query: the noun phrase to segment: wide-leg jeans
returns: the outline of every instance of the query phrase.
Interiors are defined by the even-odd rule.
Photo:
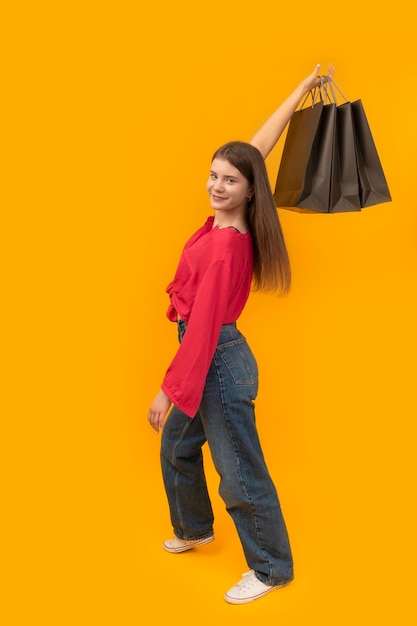
[[[290,544],[277,493],[265,462],[255,423],[254,401],[258,391],[258,373],[256,361],[244,337],[234,324],[223,325],[215,353],[208,374],[201,404],[196,416],[192,419],[173,406],[162,431],[161,454],[162,472],[170,510],[171,520],[176,537],[187,540],[212,536],[214,518],[204,472],[202,446],[207,442],[220,480],[219,492],[235,524],[248,565],[262,582],[273,585],[285,584],[293,579],[293,565]],[[186,324],[180,319],[178,326],[180,342],[186,329]]]

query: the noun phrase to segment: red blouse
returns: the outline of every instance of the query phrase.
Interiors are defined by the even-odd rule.
[[[241,234],[233,228],[213,228],[214,217],[210,216],[206,222],[188,241],[184,247],[174,279],[167,288],[171,303],[167,312],[167,318],[176,323],[178,316],[187,323],[187,330],[175,356],[164,377],[162,388],[174,405],[190,417],[194,417],[198,410],[201,400],[207,375],[218,341],[222,325],[235,322],[242,312],[249,295],[252,281],[253,263],[252,241],[250,233]]]

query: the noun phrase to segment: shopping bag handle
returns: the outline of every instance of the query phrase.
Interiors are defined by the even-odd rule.
[[[333,80],[329,77],[321,77],[321,84],[319,89],[323,90],[326,96],[326,101],[331,101],[327,90],[327,86],[329,87],[333,101],[337,106],[337,100],[334,88],[334,86],[346,103],[347,99]]]
[[[325,102],[329,103],[334,102],[337,106],[337,100],[335,88],[339,93],[346,103],[347,99],[336,84],[330,77],[326,76],[320,76],[320,85],[309,90],[306,95],[300,107],[300,110],[303,109],[308,98],[311,97],[312,102],[311,106],[313,109],[317,102],[325,103]],[[328,88],[330,90],[331,96],[329,93]]]
[[[320,102],[323,102],[323,99],[321,89],[317,87],[313,87],[315,88],[309,90],[306,95],[300,107],[300,110],[304,107],[305,103],[309,97],[310,95],[312,102],[311,106],[313,109],[316,103],[317,93],[319,94],[320,98]]]

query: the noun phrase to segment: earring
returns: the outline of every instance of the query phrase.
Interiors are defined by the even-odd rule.
[[[248,200],[250,203],[252,196],[252,195],[248,195]]]

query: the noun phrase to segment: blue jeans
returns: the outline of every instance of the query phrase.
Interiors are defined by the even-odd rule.
[[[208,441],[214,465],[220,477],[219,492],[235,524],[248,565],[263,583],[280,586],[293,579],[293,565],[290,545],[276,490],[266,466],[255,423],[254,403],[258,387],[258,374],[256,361],[244,337],[237,329],[235,324],[223,325],[215,353],[208,374],[201,404],[197,415],[191,419],[174,406],[167,419],[162,433],[161,450],[162,471],[174,533],[178,538],[188,540],[212,536],[214,518],[204,473],[202,447]],[[180,342],[186,329],[186,323],[180,320],[178,326]]]

